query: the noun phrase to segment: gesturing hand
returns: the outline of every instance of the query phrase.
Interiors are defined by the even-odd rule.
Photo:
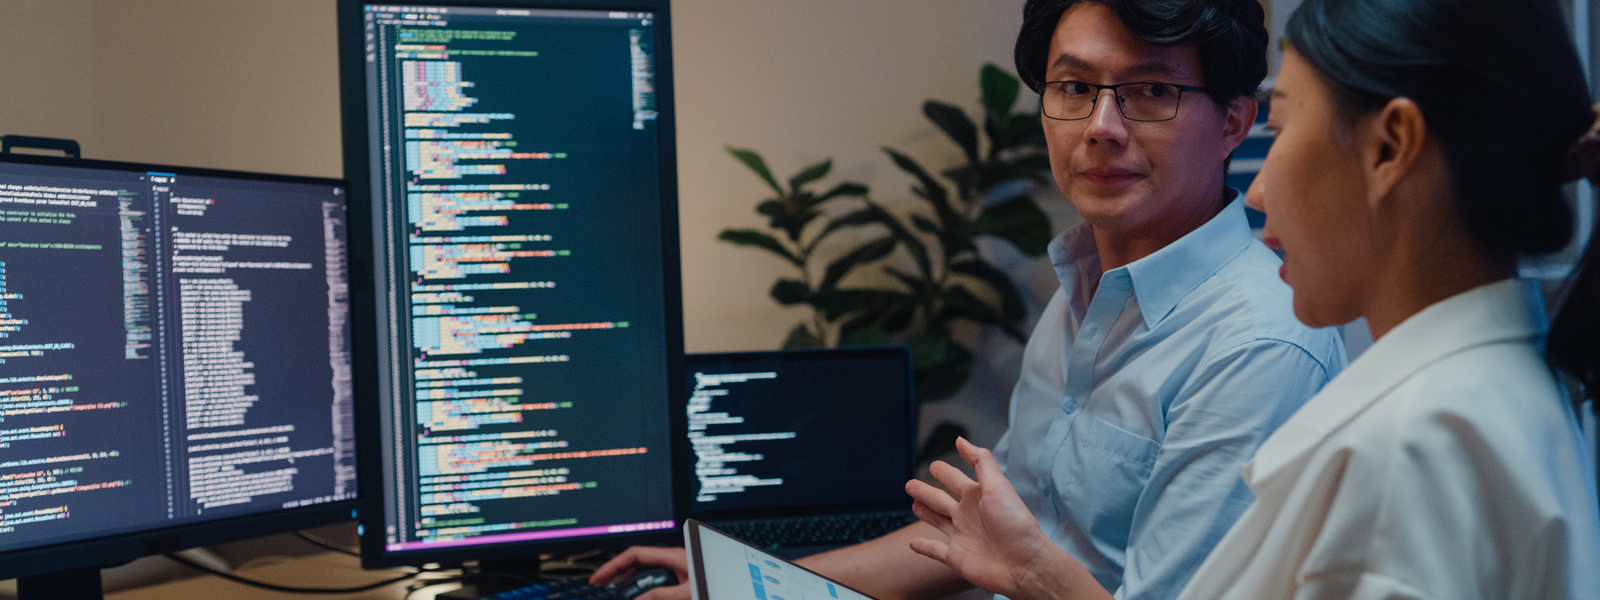
[[[910,543],[912,550],[946,564],[969,582],[988,591],[1016,599],[1062,594],[1070,596],[1076,590],[1062,588],[1082,567],[1048,540],[988,450],[959,438],[957,447],[964,460],[976,469],[976,482],[954,467],[941,461],[932,464],[931,473],[952,492],[948,493],[920,481],[909,481],[906,490],[915,500],[913,510],[921,520],[939,529],[948,536],[948,542],[919,538]]]

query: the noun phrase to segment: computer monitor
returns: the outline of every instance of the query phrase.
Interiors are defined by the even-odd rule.
[[[686,418],[670,409],[682,395],[682,333],[667,1],[663,0],[442,1],[412,6],[343,0],[338,4],[347,178],[352,179],[352,262],[361,277],[352,307],[358,343],[355,362],[363,504],[361,529],[363,564],[370,567],[467,561],[676,540],[684,490],[673,482],[674,424]]]
[[[0,579],[18,578],[22,597],[66,598],[74,585],[87,597],[99,597],[99,568],[143,556],[352,519],[356,490],[347,287],[344,186],[335,180],[5,154],[0,157]]]

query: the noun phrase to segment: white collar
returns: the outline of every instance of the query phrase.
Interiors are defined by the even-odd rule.
[[[1479,287],[1435,303],[1401,323],[1362,354],[1267,439],[1244,469],[1244,478],[1251,488],[1259,490],[1266,482],[1311,451],[1326,438],[1414,374],[1441,359],[1472,347],[1501,342],[1539,339],[1549,328],[1537,282],[1509,279]]]

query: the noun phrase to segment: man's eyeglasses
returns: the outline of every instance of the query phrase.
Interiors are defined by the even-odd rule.
[[[1155,122],[1170,120],[1176,117],[1183,92],[1208,91],[1203,87],[1154,82],[1134,82],[1111,85],[1101,85],[1077,81],[1053,81],[1044,83],[1042,97],[1042,108],[1046,117],[1058,120],[1079,120],[1088,118],[1093,114],[1102,90],[1112,90],[1122,116],[1130,121]]]

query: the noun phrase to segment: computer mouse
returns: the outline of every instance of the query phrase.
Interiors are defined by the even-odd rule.
[[[665,569],[650,569],[636,574],[613,585],[612,588],[617,591],[621,600],[632,600],[647,591],[658,587],[676,585],[679,581],[672,571]]]

